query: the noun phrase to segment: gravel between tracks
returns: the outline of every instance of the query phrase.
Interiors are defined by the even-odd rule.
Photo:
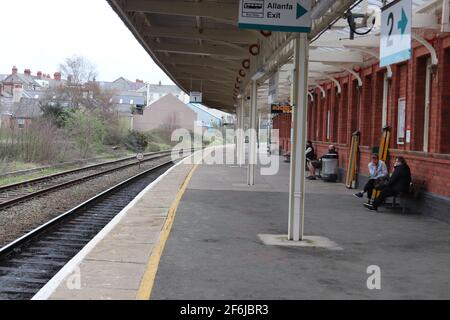
[[[127,179],[145,170],[170,160],[170,156],[143,163],[140,170],[137,166],[129,168],[90,180],[86,182],[69,187],[65,189],[50,193],[38,198],[14,206],[0,211],[0,247],[4,246],[32,230],[83,202]]]

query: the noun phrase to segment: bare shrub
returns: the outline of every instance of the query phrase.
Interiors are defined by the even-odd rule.
[[[0,129],[0,152],[2,160],[17,160],[25,162],[30,162],[49,163],[58,158],[61,151],[60,148],[59,138],[64,132],[51,122],[45,119],[37,118],[23,128],[13,127],[9,127]]]

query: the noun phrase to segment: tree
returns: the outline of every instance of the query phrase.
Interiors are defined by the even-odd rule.
[[[95,65],[91,63],[88,59],[82,56],[75,55],[65,59],[65,63],[59,65],[62,75],[67,78],[69,83],[73,85],[85,85],[83,84],[96,80],[94,79],[98,76]]]
[[[70,58],[66,58],[64,63],[60,64],[59,68],[60,68],[62,74],[67,80],[66,84],[55,89],[55,98],[62,100],[66,100],[70,107],[76,109],[80,108],[88,102],[90,98],[88,84],[94,82],[97,76],[96,67],[85,57],[75,55]]]
[[[66,128],[70,135],[74,139],[79,149],[81,157],[86,157],[89,152],[93,151],[94,147],[101,147],[106,133],[105,125],[100,119],[91,114],[87,114],[79,110],[72,112],[66,123]]]
[[[63,128],[65,125],[67,120],[70,115],[70,111],[69,111],[63,107],[60,103],[56,102],[55,103],[49,102],[44,100],[44,101],[40,103],[40,108],[42,112],[42,117],[49,120],[53,123],[59,128]]]

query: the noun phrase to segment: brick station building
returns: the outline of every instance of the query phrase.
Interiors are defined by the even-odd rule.
[[[387,164],[392,173],[395,156],[405,156],[411,169],[413,179],[425,182],[426,192],[414,207],[418,211],[450,221],[450,34],[440,33],[428,30],[419,32],[432,46],[437,53],[438,64],[433,67],[430,49],[413,40],[413,56],[410,60],[392,66],[392,78],[386,79],[387,68],[380,68],[377,59],[370,60],[362,66],[353,68],[363,81],[360,88],[356,77],[348,73],[334,75],[341,87],[342,92],[338,93],[337,84],[331,81],[325,81],[318,84],[323,88],[316,88],[310,91],[314,100],[310,99],[308,117],[308,139],[313,141],[318,157],[325,154],[330,143],[335,145],[339,153],[341,177],[345,177],[345,173],[352,133],[359,130],[361,135],[360,154],[358,166],[358,187],[362,187],[368,176],[368,165],[372,153],[379,146],[383,127],[390,126],[392,134]],[[280,131],[280,141],[285,152],[291,147],[289,141],[290,129]],[[285,114],[274,118],[274,124],[283,128],[282,123],[291,123],[285,119],[291,116]]]

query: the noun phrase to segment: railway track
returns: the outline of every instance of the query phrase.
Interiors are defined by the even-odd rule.
[[[57,190],[81,183],[116,171],[125,169],[139,164],[139,162],[135,157],[131,157],[104,163],[89,166],[59,173],[6,186],[0,187],[0,210],[7,208],[18,203],[26,201],[48,193]],[[149,153],[145,155],[141,163],[163,158],[170,155],[172,151],[163,151],[165,152]]]
[[[75,208],[65,213],[10,244],[0,250],[0,300],[26,300],[30,299],[69,261],[96,235],[130,202],[150,183],[171,167],[174,164],[170,161],[147,170],[133,177],[98,195]]]

